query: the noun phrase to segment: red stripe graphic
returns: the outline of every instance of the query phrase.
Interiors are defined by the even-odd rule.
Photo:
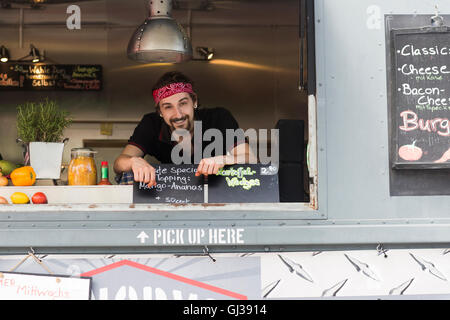
[[[115,263],[96,269],[86,272],[79,276],[88,277],[126,265],[149,272],[165,277],[188,284],[201,288],[214,292],[237,299],[242,300],[248,300],[247,296],[246,296],[214,286],[184,277],[164,271],[134,262],[125,259]]]

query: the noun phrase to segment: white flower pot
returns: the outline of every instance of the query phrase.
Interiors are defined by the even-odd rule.
[[[31,142],[29,144],[30,165],[34,170],[36,174],[36,179],[59,179],[61,172],[62,154],[63,156],[64,143]]]

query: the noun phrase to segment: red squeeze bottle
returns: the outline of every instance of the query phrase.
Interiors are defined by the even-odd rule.
[[[97,184],[100,185],[112,185],[109,180],[108,163],[107,161],[102,161],[101,164],[101,181]]]

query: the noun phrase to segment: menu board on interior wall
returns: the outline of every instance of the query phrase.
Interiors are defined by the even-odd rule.
[[[391,161],[393,169],[435,169],[450,168],[450,127],[449,123],[450,107],[450,31],[445,27],[443,28],[403,29],[391,31],[391,72],[388,76],[388,81],[391,81],[391,145],[390,152]]]
[[[98,91],[102,89],[102,65],[78,65],[72,64],[68,65],[56,64],[43,64],[39,65],[31,64],[8,63],[6,64],[0,64],[0,90],[67,90],[90,91]]]
[[[135,182],[133,186],[133,203],[156,203],[177,204],[204,203],[204,180],[203,176],[196,177],[195,174],[198,165],[184,165],[161,164],[154,165],[156,176],[156,186],[150,187],[144,183],[139,182]]]

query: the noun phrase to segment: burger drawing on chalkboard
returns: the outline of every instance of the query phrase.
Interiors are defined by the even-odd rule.
[[[435,163],[443,163],[448,161],[449,159],[450,161],[450,147],[442,156],[441,158],[435,161]]]
[[[423,153],[422,149],[416,146],[415,145],[416,141],[409,145],[404,145],[399,148],[398,153],[400,157],[404,160],[409,161],[417,161],[421,159],[423,154]]]

